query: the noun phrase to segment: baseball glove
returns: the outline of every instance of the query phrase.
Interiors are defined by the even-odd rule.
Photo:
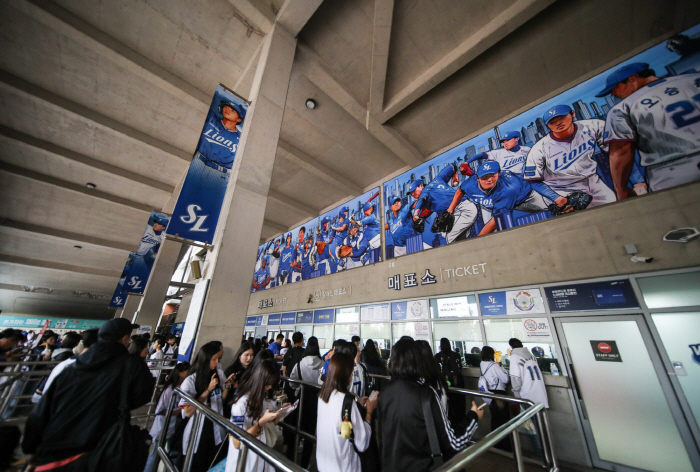
[[[323,241],[317,241],[316,244],[318,254],[323,254],[324,251],[327,243]]]
[[[449,233],[452,229],[454,225],[455,219],[454,215],[451,214],[446,211],[442,211],[435,219],[430,230],[434,233]]]
[[[420,218],[418,219],[413,221],[413,226],[414,230],[418,233],[423,233],[425,228],[425,220],[424,218]]]
[[[351,245],[343,245],[338,248],[338,257],[340,258],[344,258],[348,257],[352,255],[352,249],[353,249]]]
[[[460,165],[459,170],[462,175],[468,176],[472,176],[474,175],[474,171],[473,170],[469,164],[465,162]]]
[[[564,205],[560,206],[555,203],[550,204],[548,208],[551,213],[555,216],[558,216],[573,211],[577,211],[585,209],[591,203],[592,199],[591,195],[581,191],[575,191],[566,196],[567,201]]]

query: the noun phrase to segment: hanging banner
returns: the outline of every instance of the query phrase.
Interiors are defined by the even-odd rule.
[[[216,90],[191,164],[175,207],[167,233],[180,238],[211,244],[217,226],[221,208],[239,143],[245,118],[249,105],[220,84]]]
[[[253,292],[314,278],[375,263],[381,261],[381,230],[379,216],[379,188],[375,188],[354,199],[327,212],[303,224],[283,235],[259,247],[251,290]]]
[[[689,29],[551,98],[475,137],[384,183],[385,239],[387,259],[545,220],[572,211],[578,211],[700,180],[700,53],[697,46],[700,24]]]
[[[119,281],[112,297],[109,304],[109,308],[120,308],[124,307],[126,301],[127,295],[125,288],[126,279],[128,275],[129,270],[131,266],[131,258],[129,258],[126,263],[120,276]]]

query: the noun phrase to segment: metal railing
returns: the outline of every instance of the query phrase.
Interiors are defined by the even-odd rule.
[[[39,367],[53,367],[61,362],[59,361],[15,361],[0,364],[4,368],[11,367],[11,371],[0,372],[0,377],[5,379],[0,384],[0,419],[4,422],[21,423],[25,421],[27,417],[17,417],[4,419],[10,406],[14,409],[33,407],[34,403],[21,403],[22,400],[32,400],[34,392],[28,393],[25,392],[28,386],[36,387],[34,380],[39,381],[43,378],[51,373],[51,369],[33,370]]]
[[[243,472],[245,468],[248,452],[252,451],[265,461],[280,471],[287,472],[305,472],[306,470],[291,461],[279,452],[269,447],[244,430],[235,426],[223,416],[207,407],[180,389],[176,387],[165,415],[165,419],[158,446],[156,450],[157,456],[155,469],[161,461],[168,472],[190,472],[194,450],[195,439],[199,435],[199,431],[206,417],[240,442],[236,471]],[[191,427],[190,438],[184,460],[182,471],[178,470],[173,464],[163,446],[166,442],[167,433],[173,410],[176,404],[180,403],[179,399],[186,401],[189,405],[195,408],[194,416],[189,419],[194,422]]]

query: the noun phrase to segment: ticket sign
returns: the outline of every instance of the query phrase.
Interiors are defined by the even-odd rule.
[[[550,287],[546,287],[545,292],[552,312],[589,311],[609,310],[631,308],[638,308],[639,304],[636,299],[634,292],[628,280],[618,280],[620,281],[599,282]]]
[[[392,320],[408,320],[429,319],[429,305],[427,300],[413,300],[409,301],[394,302],[391,304]]]
[[[282,313],[281,318],[281,324],[284,325],[294,325],[296,322],[296,313],[294,312],[289,312],[287,313]]]
[[[312,323],[313,321],[313,312],[311,311],[300,311],[302,312],[297,312],[296,317],[296,322],[297,324],[306,323]]]
[[[522,315],[546,313],[542,297],[539,288],[517,290],[502,292],[495,292],[483,294],[479,294],[479,299],[482,315],[486,316],[491,315]]]
[[[334,321],[334,317],[335,309],[324,309],[322,310],[314,310],[314,318],[313,320],[314,324],[332,324]]]
[[[268,316],[268,320],[267,324],[270,325],[279,325],[281,320],[281,314],[274,314]]]
[[[597,341],[591,340],[590,343],[593,351],[594,357],[596,361],[611,362],[622,362],[621,356],[619,350],[615,341]]]
[[[258,317],[256,316],[250,316],[246,318],[246,327],[252,326],[256,326]]]

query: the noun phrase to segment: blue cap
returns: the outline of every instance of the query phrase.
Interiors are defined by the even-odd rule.
[[[406,192],[409,194],[413,193],[419,186],[424,184],[422,180],[420,179],[414,181],[413,182],[410,186],[408,191]]]
[[[322,225],[330,222],[330,218],[327,216],[325,216],[322,220]]]
[[[523,139],[522,138],[521,133],[517,131],[509,131],[504,134],[501,140],[502,141],[509,140],[515,138]]]
[[[373,203],[369,202],[367,202],[363,207],[363,211],[365,212],[374,207]]]
[[[269,256],[264,256],[261,260],[261,261],[267,263],[265,264],[269,263]]]
[[[167,226],[169,222],[169,218],[166,216],[158,214],[155,214],[153,220],[154,223],[157,223],[163,226]]]
[[[292,233],[290,232],[291,233],[287,233],[285,237],[285,240],[291,238],[292,238]]]
[[[479,179],[486,175],[495,174],[500,172],[500,166],[498,162],[494,161],[487,161],[482,164],[477,170],[476,174]]]
[[[227,100],[222,100],[219,105],[219,111],[223,116],[223,108],[227,106],[235,110],[237,114],[238,114],[240,118],[244,118],[245,114],[245,112],[242,107],[238,104],[234,102]]]
[[[567,105],[556,105],[548,110],[544,115],[543,119],[546,124],[554,118],[566,115],[572,112],[572,109]]]
[[[620,68],[612,72],[606,79],[606,87],[595,96],[598,97],[602,97],[609,94],[616,85],[624,80],[628,79],[632,75],[643,71],[649,69],[649,63],[631,63]]]

